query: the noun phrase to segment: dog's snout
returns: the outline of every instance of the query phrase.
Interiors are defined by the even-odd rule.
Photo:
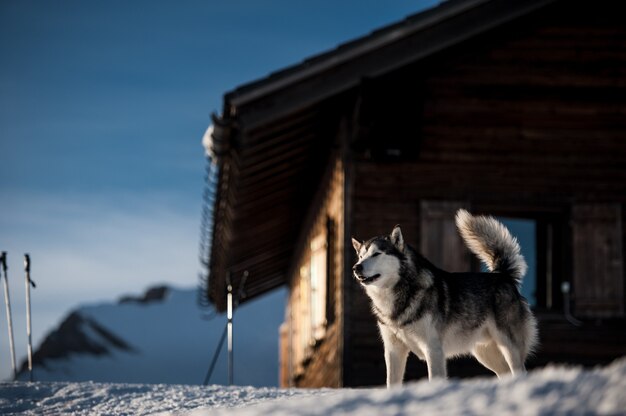
[[[353,266],[353,271],[358,274],[362,273],[363,269],[363,268],[362,264],[358,263]]]

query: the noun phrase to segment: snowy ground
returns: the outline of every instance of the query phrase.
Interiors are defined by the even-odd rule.
[[[377,389],[304,390],[240,387],[88,383],[20,382],[0,383],[0,414],[11,415],[59,414],[66,415],[106,414],[111,415],[169,414],[195,416],[210,414],[247,415],[328,415],[349,415],[416,414],[429,415],[472,414],[516,415],[555,414],[626,414],[626,357],[605,368],[589,370],[577,368],[551,367],[535,371],[526,376],[501,380],[489,378],[460,381],[456,380],[429,382],[425,381],[390,390]]]

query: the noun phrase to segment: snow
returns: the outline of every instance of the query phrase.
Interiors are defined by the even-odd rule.
[[[213,152],[213,139],[212,135],[214,130],[214,127],[211,123],[207,129],[202,139],[202,144],[205,150],[205,154],[210,157],[214,159],[215,159],[215,156]]]
[[[30,383],[26,382],[0,383],[0,415],[70,414],[145,415],[149,414],[198,416],[207,415],[257,415],[261,414],[284,415],[351,415],[412,414],[435,415],[464,414],[530,415],[545,414],[626,414],[626,357],[605,368],[586,370],[576,367],[548,367],[534,371],[525,376],[504,379],[486,378],[467,380],[437,380],[433,382],[423,381],[388,390],[383,388],[365,389],[292,389],[210,386],[129,384],[42,382]]]
[[[113,415],[171,413],[180,413],[200,409],[211,409],[249,405],[280,398],[314,394],[324,394],[323,390],[312,391],[269,388],[237,387],[226,387],[217,385],[201,386],[157,384],[153,385],[141,384],[125,384],[82,382],[78,383],[60,382],[6,382],[0,384],[0,415],[33,415],[37,414],[76,415],[102,414]]]

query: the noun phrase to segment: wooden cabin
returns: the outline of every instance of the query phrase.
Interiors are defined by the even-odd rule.
[[[394,224],[401,224],[405,238],[438,266],[453,272],[480,268],[464,247],[454,227],[454,212],[460,207],[520,222],[532,234],[524,253],[534,256],[533,273],[526,277],[534,310],[539,320],[541,344],[529,367],[555,362],[599,365],[626,354],[625,283],[624,250],[626,190],[626,6],[621,0],[515,0],[452,0],[227,93],[222,114],[214,116],[213,151],[219,171],[207,294],[220,311],[225,307],[226,281],[231,278],[235,291],[245,270],[249,272],[245,290],[248,300],[286,284],[290,291],[280,335],[280,381],[282,386],[327,387],[381,385],[386,380],[382,347],[367,297],[350,273],[355,257],[350,241],[351,235],[363,239],[390,232]],[[451,377],[489,373],[471,359],[459,359],[448,363]],[[426,376],[426,366],[413,357],[408,361],[407,380]]]

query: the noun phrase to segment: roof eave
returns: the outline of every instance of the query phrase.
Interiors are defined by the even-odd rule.
[[[407,60],[414,61],[432,54],[440,50],[461,42],[478,34],[551,3],[556,0],[520,0],[513,2],[509,0],[449,0],[435,7],[408,17],[399,23],[393,24],[356,40],[341,45],[331,51],[313,57],[303,62],[272,74],[262,79],[241,86],[225,95],[226,99],[225,112],[237,113],[239,109],[254,102],[279,93],[295,85],[303,83],[325,73],[331,72],[344,65],[380,51],[384,48],[449,21],[453,21],[452,25],[457,27],[456,33],[451,29],[447,34],[447,39],[442,39],[432,42],[430,46],[418,51]],[[403,60],[398,62],[380,61],[376,68],[372,68],[366,76],[375,77],[407,63]],[[464,16],[470,16],[472,26],[456,22]],[[476,19],[472,12],[480,12],[485,9],[483,21]],[[362,77],[362,73],[360,77],[345,85],[345,88],[353,87]]]

